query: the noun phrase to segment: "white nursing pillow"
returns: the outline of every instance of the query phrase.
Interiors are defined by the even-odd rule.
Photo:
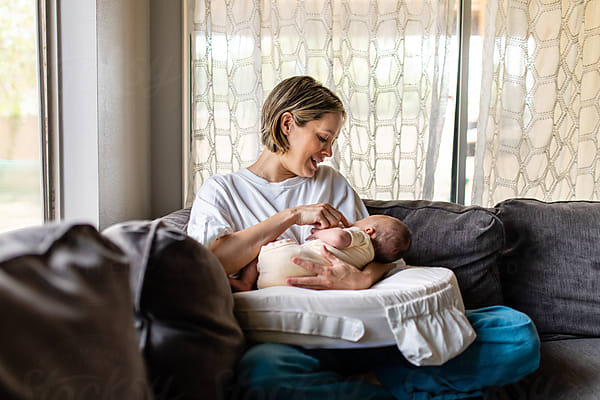
[[[278,286],[252,291],[235,293],[235,314],[248,340],[258,342],[270,342],[291,344],[311,348],[341,348],[378,347],[396,344],[406,359],[415,365],[440,365],[459,354],[475,339],[475,334],[464,313],[464,307],[456,279],[452,271],[444,268],[408,267],[383,280],[369,289],[352,291],[348,290],[314,290],[285,286]]]

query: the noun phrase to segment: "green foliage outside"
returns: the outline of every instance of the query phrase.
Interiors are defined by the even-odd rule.
[[[36,143],[35,139],[39,133],[24,122],[38,115],[37,59],[36,40],[36,2],[32,0],[0,0],[0,159],[0,179],[0,232],[41,222],[40,163],[36,160],[39,150],[38,146],[24,147],[23,143]],[[20,141],[21,152],[15,151]],[[22,141],[26,135],[28,140]]]
[[[13,117],[19,117],[26,114],[37,114],[36,47],[36,41],[35,0],[0,0],[0,116]]]

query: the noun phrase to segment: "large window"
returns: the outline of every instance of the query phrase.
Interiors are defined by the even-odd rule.
[[[189,155],[187,197],[188,205],[199,186],[211,174],[233,172],[252,163],[260,151],[258,140],[258,119],[262,102],[276,83],[292,75],[312,75],[338,94],[346,106],[348,117],[329,163],[342,172],[362,198],[389,199],[420,199],[449,200],[451,195],[457,66],[458,68],[457,1],[418,0],[402,1],[351,0],[333,1],[327,0],[262,2],[210,0],[189,0],[190,61],[190,125],[187,131]]]
[[[598,138],[600,91],[599,2],[525,2],[518,0],[327,0],[260,2],[245,0],[188,0],[190,32],[190,128],[186,131],[189,153],[187,202],[208,175],[232,171],[250,164],[257,151],[257,116],[264,97],[277,82],[292,75],[310,74],[335,91],[346,105],[349,116],[330,162],[341,171],[362,198],[447,200],[489,206],[511,197],[530,197],[546,200],[598,199],[600,195],[600,142]]]
[[[426,199],[469,203],[471,198],[481,79],[481,67],[486,0],[410,1],[391,1],[360,0],[295,2],[283,0],[263,9],[244,0],[188,0],[190,43],[190,125],[186,131],[190,153],[186,168],[188,205],[202,181],[214,173],[226,173],[249,165],[260,151],[257,134],[260,105],[264,97],[278,81],[292,75],[307,74],[314,76],[338,93],[349,110],[348,122],[341,135],[330,163],[345,174],[361,197],[383,199]]]
[[[0,0],[0,232],[43,222],[42,167],[40,153],[40,109],[38,75],[36,5],[36,0]]]

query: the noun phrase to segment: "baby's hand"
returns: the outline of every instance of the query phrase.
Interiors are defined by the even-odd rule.
[[[323,240],[326,238],[339,234],[335,231],[342,231],[342,229],[338,227],[339,228],[325,228],[313,227],[311,230],[311,235],[310,235],[304,240],[312,240],[319,239]]]
[[[339,227],[322,229],[314,228],[311,229],[311,234],[305,240],[320,239],[325,243],[331,246],[341,250],[347,248],[351,243],[351,237],[350,233]]]
[[[319,235],[318,232],[323,230],[316,227],[313,227],[311,230],[311,234],[305,238],[306,241],[310,240],[314,240],[319,238],[318,235]]]

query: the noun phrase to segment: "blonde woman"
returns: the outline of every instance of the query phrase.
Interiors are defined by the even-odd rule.
[[[246,169],[224,175],[214,175],[206,181],[197,193],[191,212],[188,234],[210,248],[221,262],[227,274],[239,273],[239,279],[232,280],[232,286],[239,290],[250,290],[256,279],[256,259],[262,246],[276,239],[292,239],[301,244],[313,228],[346,226],[369,215],[364,204],[342,175],[332,168],[318,165],[332,154],[332,148],[341,130],[346,114],[341,101],[336,95],[310,77],[300,76],[284,80],[273,89],[263,104],[261,120],[261,136],[264,149],[256,162]],[[479,337],[465,352],[441,367],[413,367],[405,361],[395,347],[354,350],[311,350],[280,344],[259,344],[248,349],[239,364],[235,394],[244,399],[401,399],[417,396],[421,398],[453,399],[481,394],[485,386],[509,383],[536,369],[539,362],[539,341],[531,320],[525,315],[505,307],[491,307],[468,312],[468,317]],[[292,261],[312,272],[313,276],[291,277],[286,280],[291,285],[316,289],[364,289],[376,282],[392,268],[392,264],[370,263],[361,270],[322,250],[328,266],[296,258]]]

